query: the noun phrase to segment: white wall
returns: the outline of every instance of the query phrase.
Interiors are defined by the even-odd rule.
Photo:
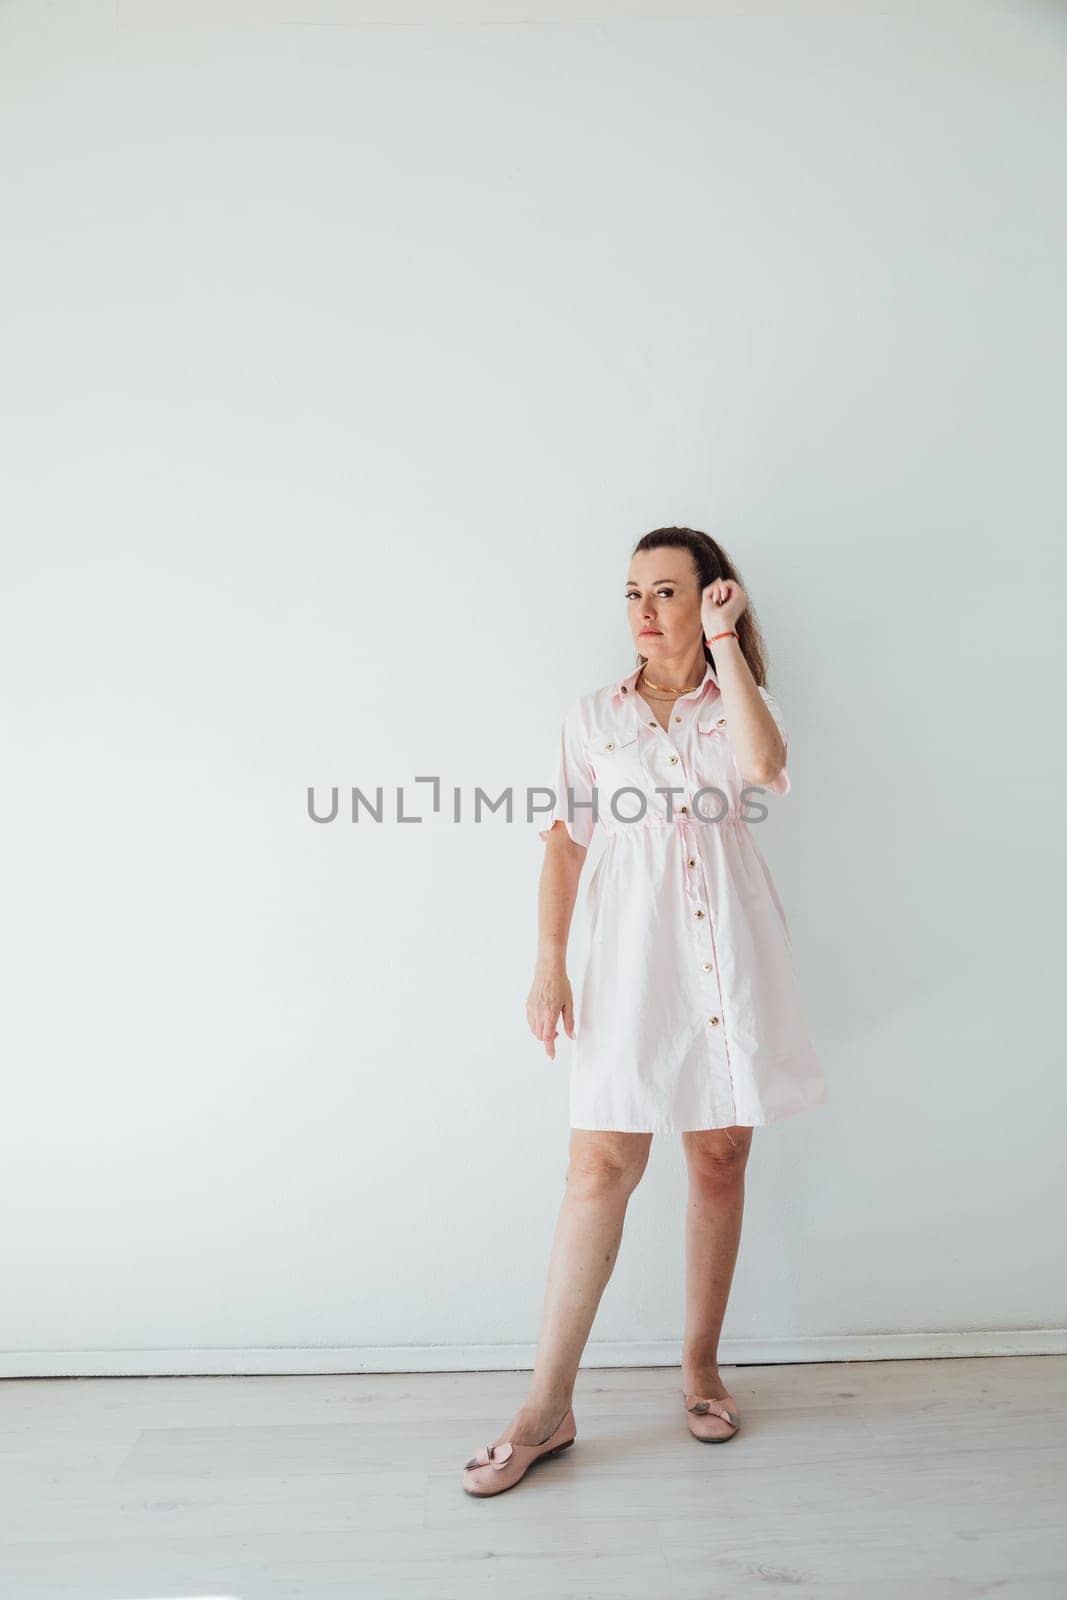
[[[5,1373],[493,1366],[529,1360],[566,1159],[568,1041],[550,1065],[525,1025],[542,851],[536,821],[314,826],[305,815],[306,786],[398,784],[436,773],[449,789],[551,783],[557,725],[568,700],[634,665],[622,595],[629,550],[646,529],[679,520],[714,532],[737,558],[771,644],[772,686],[790,718],[792,789],[760,836],[786,906],[832,1103],[757,1134],[724,1359],[1061,1347],[1064,1086],[1062,801],[1064,272],[1064,13],[1051,3],[715,3],[615,5],[92,0],[0,10],[3,583],[0,592],[4,716],[2,1358]],[[675,1360],[681,1326],[683,1171],[679,1141],[657,1140],[586,1360]]]

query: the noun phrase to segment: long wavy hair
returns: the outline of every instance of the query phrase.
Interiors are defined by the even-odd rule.
[[[645,533],[633,548],[632,555],[666,547],[690,551],[701,592],[716,579],[733,579],[748,591],[738,570],[722,547],[706,533],[686,527],[664,527]],[[756,684],[766,686],[766,653],[762,635],[750,597],[749,602],[736,627],[741,649]],[[705,642],[703,649],[705,660],[710,661],[714,671],[714,652]],[[647,658],[638,653],[637,664],[643,667]]]

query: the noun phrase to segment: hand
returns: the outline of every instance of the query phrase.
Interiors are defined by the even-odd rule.
[[[565,1030],[569,1038],[574,1039],[573,1000],[571,986],[564,969],[560,967],[537,969],[526,1003],[526,1012],[530,1028],[536,1038],[543,1042],[549,1059],[555,1060],[555,1040],[558,1036],[557,1021],[562,1013]]]
[[[716,579],[702,593],[701,615],[705,639],[709,639],[716,633],[727,632],[735,629],[748,604],[747,594],[736,580]]]

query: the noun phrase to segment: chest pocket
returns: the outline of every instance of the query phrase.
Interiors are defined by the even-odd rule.
[[[620,789],[635,788],[647,793],[647,779],[642,762],[641,749],[638,731],[632,727],[608,728],[591,735],[586,745],[586,752],[598,791],[600,816],[611,822],[611,795]],[[638,804],[634,795],[623,794],[618,802],[620,814],[628,816],[633,814]]]
[[[737,781],[737,770],[732,745],[728,732],[728,722],[725,717],[717,715],[709,717],[698,723],[695,738],[695,758],[697,766],[697,776],[701,785],[724,789]]]

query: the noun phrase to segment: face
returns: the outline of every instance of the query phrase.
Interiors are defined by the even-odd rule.
[[[626,592],[628,618],[637,651],[651,661],[685,655],[702,646],[701,594],[692,558],[686,550],[667,547],[637,553],[631,560]]]

